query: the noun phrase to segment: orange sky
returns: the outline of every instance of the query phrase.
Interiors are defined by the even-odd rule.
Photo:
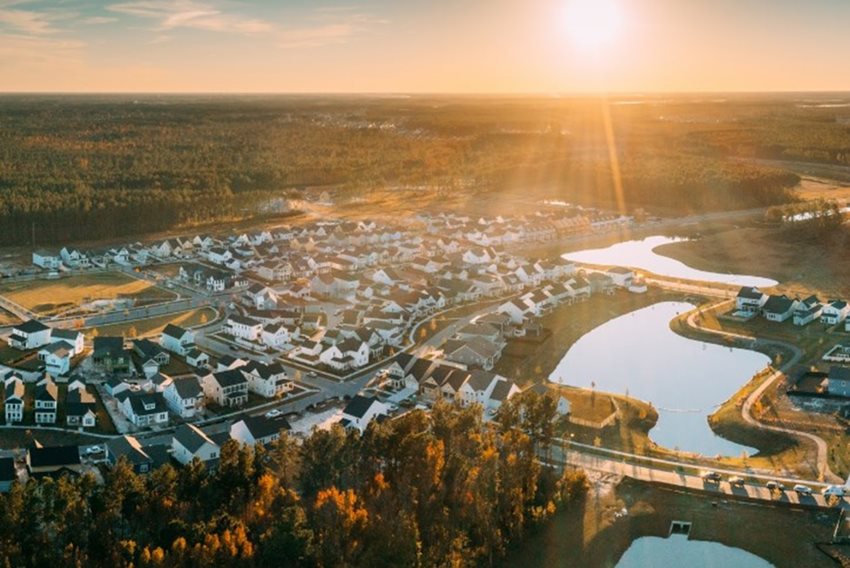
[[[600,91],[766,91],[850,90],[847,56],[850,52],[850,0],[367,0],[351,3],[298,0],[272,1],[218,0],[0,0],[0,91],[306,92],[396,92],[559,93]],[[610,1],[619,22],[613,33],[606,33],[606,22],[579,22],[586,14],[571,3]],[[601,27],[607,39],[592,46],[576,37],[592,26]]]

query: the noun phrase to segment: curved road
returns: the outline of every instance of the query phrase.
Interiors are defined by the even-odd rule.
[[[778,432],[806,439],[814,443],[817,449],[817,466],[819,474],[825,479],[840,483],[845,481],[832,472],[828,464],[828,447],[825,441],[820,437],[811,433],[778,426],[769,425],[760,421],[752,415],[752,408],[755,403],[774,382],[784,375],[784,371],[794,366],[802,357],[802,352],[797,346],[779,341],[758,339],[734,333],[704,327],[697,323],[696,318],[699,312],[695,310],[687,318],[687,323],[689,327],[702,332],[729,338],[749,341],[754,346],[776,345],[790,350],[793,354],[792,358],[760,384],[745,400],[741,410],[742,419],[748,424],[758,429]],[[727,301],[712,307],[713,309],[731,302]]]

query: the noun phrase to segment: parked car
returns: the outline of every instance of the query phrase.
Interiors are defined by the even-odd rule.
[[[777,491],[782,492],[786,489],[782,483],[775,481],[769,481],[766,483],[766,487],[772,491]]]
[[[808,496],[812,495],[812,489],[807,486],[801,484],[795,484],[793,489],[798,495],[803,496]]]
[[[713,471],[705,471],[701,473],[701,477],[704,481],[718,483],[723,477],[717,472]]]
[[[276,418],[282,415],[282,412],[278,409],[273,409],[265,413],[265,417],[270,418]]]
[[[94,445],[87,448],[86,448],[85,452],[87,455],[91,455],[99,453],[103,451],[102,447],[98,445]]]
[[[744,479],[738,476],[734,476],[730,478],[729,477],[728,483],[729,481],[730,486],[741,487],[745,486],[744,485]]]
[[[826,496],[832,496],[843,497],[845,494],[845,486],[831,485],[826,487],[822,490],[822,494]]]

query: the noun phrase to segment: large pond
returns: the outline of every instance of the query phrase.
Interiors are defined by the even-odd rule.
[[[771,568],[772,564],[758,556],[744,550],[709,541],[689,540],[685,535],[672,535],[668,538],[652,537],[642,537],[635,540],[626,551],[617,564],[616,568],[666,568],[676,566],[686,566],[690,568]]]
[[[662,236],[654,236],[641,240],[625,241],[605,248],[583,250],[564,254],[563,257],[575,262],[626,267],[645,270],[663,276],[685,279],[730,284],[740,286],[771,287],[778,283],[774,280],[761,277],[710,272],[695,269],[675,259],[655,253],[654,249],[665,244],[677,242],[680,240]]]
[[[652,403],[659,412],[658,422],[650,433],[653,440],[662,446],[709,455],[739,456],[744,450],[751,456],[755,449],[734,443],[715,435],[708,425],[707,417],[756,373],[769,363],[768,357],[758,352],[695,341],[676,334],[669,327],[670,321],[679,314],[693,309],[693,305],[683,302],[662,302],[612,319],[581,337],[566,353],[550,377],[550,381],[582,387],[595,386],[595,390],[623,393]]]

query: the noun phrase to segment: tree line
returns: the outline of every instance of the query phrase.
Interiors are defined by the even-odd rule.
[[[225,443],[217,469],[211,472],[196,461],[179,470],[167,465],[139,477],[125,460],[103,471],[103,484],[90,474],[29,482],[0,497],[0,552],[5,566],[124,566],[128,567],[179,566],[490,566],[533,527],[549,518],[558,507],[568,507],[585,492],[586,481],[582,472],[568,472],[560,476],[538,462],[554,433],[555,405],[551,398],[528,394],[507,404],[500,413],[501,426],[483,424],[480,407],[464,408],[438,403],[430,414],[415,410],[397,419],[371,425],[362,436],[336,426],[328,431],[316,431],[300,445],[286,435],[266,450]]]

